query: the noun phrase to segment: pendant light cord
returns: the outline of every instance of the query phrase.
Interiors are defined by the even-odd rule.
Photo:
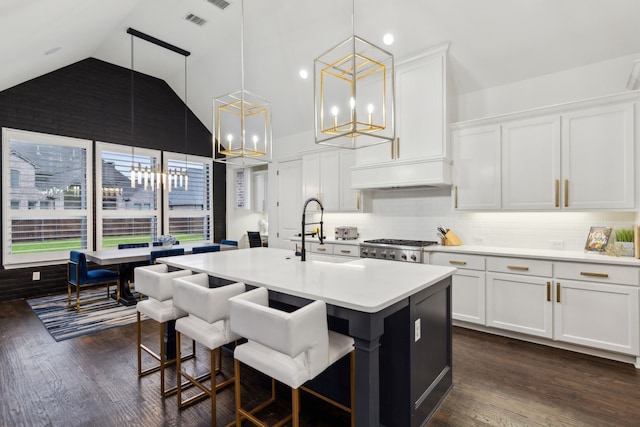
[[[241,68],[241,108],[240,112],[241,126],[241,133],[240,138],[242,153],[245,149],[245,89],[244,82],[245,78],[244,71],[244,0],[241,0],[241,23],[240,28],[241,32],[240,36]]]

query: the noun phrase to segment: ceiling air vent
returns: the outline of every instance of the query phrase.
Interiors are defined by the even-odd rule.
[[[228,6],[230,5],[230,3],[224,0],[206,0],[210,3],[218,7],[223,10]]]
[[[204,25],[207,21],[204,19],[192,13],[188,13],[184,18],[184,19],[197,25],[200,26]]]

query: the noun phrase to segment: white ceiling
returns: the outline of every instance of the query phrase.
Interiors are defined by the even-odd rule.
[[[387,49],[398,59],[447,41],[451,42],[450,64],[455,92],[462,94],[631,54],[640,53],[640,0],[358,0],[355,4],[355,34],[382,47],[382,36],[389,31],[395,35],[395,43]],[[232,4],[223,11],[205,0],[0,0],[0,91],[88,57],[93,57],[128,68],[131,64],[131,39],[125,30],[130,27],[192,52],[188,60],[188,105],[211,130],[213,98],[240,89],[240,0],[227,0]],[[311,129],[313,125],[313,79],[302,80],[298,76],[299,68],[306,68],[312,74],[313,60],[329,48],[350,36],[352,0],[245,0],[245,89],[269,99],[273,105],[274,136],[279,136]],[[184,57],[136,38],[134,44],[134,65],[136,70],[167,80],[178,94],[184,99]],[[182,19],[190,11],[207,21],[201,28]],[[56,53],[44,54],[58,47]]]

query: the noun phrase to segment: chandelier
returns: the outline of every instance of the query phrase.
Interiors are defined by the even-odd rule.
[[[131,37],[131,126],[132,140],[135,140],[135,119],[134,108],[135,104],[134,99],[135,89],[134,52],[134,36],[184,56],[184,68],[185,72],[184,89],[184,104],[185,126],[184,134],[185,156],[185,168],[169,168],[165,171],[160,164],[152,161],[150,165],[142,166],[141,162],[137,162],[137,169],[134,154],[134,147],[132,144],[132,156],[130,173],[131,187],[134,188],[138,185],[142,186],[145,190],[149,189],[153,191],[155,189],[159,191],[161,187],[165,188],[170,192],[172,188],[183,187],[188,192],[188,179],[186,154],[187,140],[187,58],[190,54],[190,52],[165,42],[154,37],[131,28],[127,28],[127,32]]]
[[[215,98],[213,102],[214,118],[214,138],[215,150],[218,154],[215,162],[245,166],[253,166],[271,162],[271,103],[264,98],[245,90],[244,81],[244,0],[241,0],[241,7],[240,45],[241,61],[241,90]]]
[[[355,0],[352,3],[352,36],[319,56],[314,62],[314,100],[315,122],[315,142],[318,144],[350,149],[356,149],[393,141],[395,137],[394,114],[394,62],[392,54],[355,35]]]

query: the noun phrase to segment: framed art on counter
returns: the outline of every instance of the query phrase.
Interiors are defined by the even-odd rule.
[[[610,227],[591,227],[585,246],[585,251],[600,252],[604,252],[611,236],[612,228]]]

